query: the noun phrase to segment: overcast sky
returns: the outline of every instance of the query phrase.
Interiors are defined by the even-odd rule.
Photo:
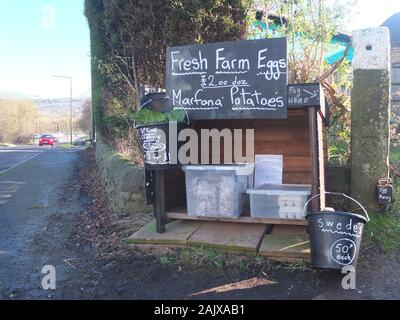
[[[86,20],[83,14],[83,0],[0,0],[0,92],[17,92],[32,97],[69,97],[69,84],[67,80],[50,78],[54,74],[72,76],[74,83],[74,97],[88,97],[90,93],[90,47],[89,32]],[[390,16],[396,12],[400,12],[400,0],[358,0],[357,4],[353,6],[353,17],[343,26],[344,32],[359,28],[378,26]],[[336,1],[345,2],[350,0],[329,0],[332,4]]]

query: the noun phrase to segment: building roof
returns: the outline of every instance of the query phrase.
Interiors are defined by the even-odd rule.
[[[397,13],[393,15],[382,24],[382,26],[385,26],[389,28],[391,33],[391,37],[392,47],[400,47],[400,12]]]

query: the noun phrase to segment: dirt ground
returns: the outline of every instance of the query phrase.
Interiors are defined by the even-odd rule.
[[[346,291],[341,288],[342,275],[334,272],[316,272],[303,265],[273,263],[265,259],[235,256],[219,252],[199,249],[184,249],[153,251],[128,249],[121,240],[129,236],[152,218],[148,216],[137,216],[134,220],[122,217],[122,227],[111,230],[108,226],[120,218],[110,214],[103,188],[100,183],[92,153],[88,150],[83,156],[85,160],[85,170],[81,172],[84,190],[88,191],[96,200],[88,210],[93,232],[89,241],[84,237],[79,239],[91,242],[91,246],[97,248],[95,255],[102,266],[102,277],[96,286],[92,298],[121,299],[289,299],[395,299],[400,298],[399,292],[400,276],[391,272],[399,267],[400,254],[385,255],[372,245],[363,252],[358,272],[357,290]],[[77,222],[81,221],[86,219],[79,217]],[[96,185],[95,192],[90,186]],[[97,221],[98,228],[93,228]]]
[[[276,300],[301,299],[400,299],[400,277],[396,271],[400,265],[400,253],[385,255],[369,242],[363,253],[357,275],[357,290],[346,291],[341,288],[342,275],[334,272],[316,272],[303,265],[273,263],[265,259],[230,255],[214,251],[198,249],[175,249],[158,251],[133,249],[126,246],[123,240],[152,219],[150,215],[126,216],[116,216],[110,210],[96,169],[93,150],[62,155],[70,158],[71,168],[70,175],[59,177],[57,181],[63,181],[60,195],[55,195],[49,204],[58,208],[57,214],[47,214],[35,222],[36,232],[20,230],[20,236],[33,239],[23,257],[17,255],[9,261],[0,257],[0,299],[7,299],[152,299],[213,299]],[[40,268],[51,261],[57,268],[57,290],[45,291],[40,288]],[[19,279],[17,284],[8,280],[18,268]],[[24,262],[16,266],[14,258]]]

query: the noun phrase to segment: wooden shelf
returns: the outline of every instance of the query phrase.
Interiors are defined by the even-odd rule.
[[[304,226],[308,226],[308,222],[305,220],[299,220],[279,219],[263,218],[241,217],[238,219],[219,218],[195,217],[188,216],[188,214],[182,210],[171,211],[166,213],[168,219],[177,220],[189,220],[200,221],[223,222],[240,223],[255,224],[278,225],[283,225]]]

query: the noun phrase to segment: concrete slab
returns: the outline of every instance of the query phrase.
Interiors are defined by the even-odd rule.
[[[157,233],[156,228],[156,223],[157,222],[153,221],[140,230],[131,237],[127,239],[127,244],[149,244],[172,245],[186,245],[188,240],[195,231],[202,225],[198,222],[192,221],[177,221],[170,223],[166,225],[166,232],[162,234]]]
[[[260,255],[262,256],[280,258],[299,258],[307,260],[310,259],[310,248],[309,237],[305,235],[279,234],[273,234],[269,235],[266,235],[262,241],[259,251]]]
[[[253,253],[257,253],[259,247],[267,227],[266,225],[251,225],[231,223],[209,222],[204,222],[201,226],[190,238],[188,241],[188,245],[195,246],[201,246],[213,248],[220,248],[229,251],[239,251]]]

